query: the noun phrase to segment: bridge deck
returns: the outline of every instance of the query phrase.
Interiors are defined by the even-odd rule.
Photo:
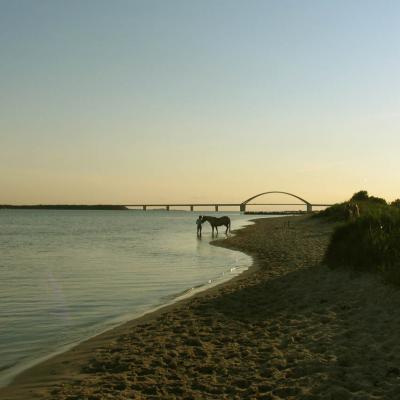
[[[242,203],[142,203],[138,204],[122,204],[122,206],[129,207],[141,207],[145,206],[150,207],[164,207],[168,206],[173,207],[179,206],[183,207],[187,207],[194,206],[199,207],[199,206],[203,207],[226,206],[239,207]],[[278,206],[282,205],[287,206],[304,206],[307,204],[301,203],[249,203],[245,206],[258,206],[262,205],[273,206]],[[315,204],[309,203],[313,206],[332,206],[332,204]]]
[[[240,212],[245,212],[247,206],[305,206],[307,211],[308,212],[312,212],[312,207],[315,206],[315,207],[320,206],[318,207],[330,206],[330,204],[313,204],[309,202],[303,198],[296,195],[288,192],[278,191],[270,191],[266,192],[260,193],[240,203],[220,203],[218,202],[212,203],[154,203],[126,204],[122,206],[129,207],[142,207],[144,211],[149,207],[165,207],[167,211],[172,207],[189,207],[191,211],[194,211],[194,207],[214,207],[215,211],[219,211],[219,207],[239,207]],[[267,194],[282,194],[290,196],[295,199],[300,201],[302,203],[251,203],[254,199]]]

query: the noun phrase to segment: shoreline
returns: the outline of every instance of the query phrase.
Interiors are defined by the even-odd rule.
[[[0,397],[5,400],[40,399],[44,400],[159,399],[244,399],[249,398],[281,400],[352,399],[398,399],[400,395],[400,340],[397,333],[400,326],[400,292],[394,287],[384,284],[375,275],[350,273],[345,270],[330,270],[320,263],[335,225],[320,220],[303,216],[272,219],[258,219],[255,223],[237,231],[235,236],[212,244],[245,252],[253,258],[253,266],[238,276],[222,284],[99,335],[66,352],[43,363],[20,375],[12,385],[0,390]]]
[[[69,364],[68,353],[81,351],[82,346],[83,353],[100,343],[108,340],[113,337],[113,332],[118,335],[120,329],[138,325],[154,319],[166,312],[178,307],[193,298],[217,288],[237,279],[244,274],[257,270],[259,267],[254,257],[246,253],[252,258],[252,262],[250,266],[232,278],[226,279],[221,279],[222,275],[218,280],[213,282],[209,285],[203,284],[201,288],[197,287],[191,287],[167,302],[156,306],[136,316],[125,321],[121,322],[79,342],[66,345],[50,354],[31,361],[28,365],[10,379],[10,382],[4,386],[0,386],[0,398],[5,392],[4,396],[9,396],[8,392],[11,391],[13,395],[9,398],[13,400],[15,391],[16,399],[24,398],[25,394],[20,397],[20,392],[30,392],[28,396],[32,396],[31,390],[36,387],[36,376],[42,376],[44,370],[46,375],[47,368],[55,364]],[[223,244],[227,238],[212,239],[208,244],[218,247],[222,247],[236,251],[242,251],[239,249],[235,249]],[[255,223],[258,219],[250,219],[248,224],[231,232],[234,234]],[[49,383],[58,380],[50,377]],[[18,384],[24,388],[17,388]],[[93,344],[89,343],[93,341]],[[66,356],[64,361],[64,355]]]
[[[239,269],[243,269],[230,277],[227,270],[216,278],[211,279],[207,282],[196,286],[190,287],[181,292],[167,296],[165,302],[151,306],[147,311],[140,312],[136,315],[133,314],[127,317],[115,318],[110,321],[106,327],[94,334],[72,343],[66,344],[48,354],[29,361],[16,372],[10,372],[10,378],[5,379],[7,383],[0,385],[0,391],[12,385],[20,375],[24,374],[39,365],[53,358],[61,355],[88,341],[124,325],[140,319],[148,315],[154,314],[166,307],[171,307],[194,296],[200,295],[201,293],[212,289],[218,286],[223,285],[244,273],[253,267],[253,259],[250,267],[233,267],[234,270]],[[209,244],[216,245],[211,242],[224,241],[224,238],[211,240]],[[244,228],[239,228],[239,230]]]
[[[66,344],[46,355],[37,358],[28,362],[17,371],[19,372],[10,372],[10,378],[5,379],[7,383],[0,385],[0,395],[1,393],[1,389],[5,389],[12,385],[20,376],[26,373],[45,362],[72,350],[76,347],[99,336],[116,329],[126,324],[132,323],[147,316],[150,316],[167,307],[171,307],[182,302],[220,285],[223,285],[244,273],[254,266],[252,261],[252,264],[241,272],[237,273],[229,278],[224,278],[225,273],[218,277],[206,283],[197,286],[191,287],[179,293],[166,296],[170,299],[162,303],[154,306],[145,311],[141,312],[136,315],[129,316],[128,318],[114,318],[115,322],[110,322],[107,327],[92,335],[72,343]],[[225,239],[217,239],[216,241]]]

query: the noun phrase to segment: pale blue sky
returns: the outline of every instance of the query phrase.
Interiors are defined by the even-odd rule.
[[[70,203],[165,201],[240,201],[263,190],[281,190],[293,192],[312,201],[341,201],[360,188],[391,199],[400,196],[400,78],[400,3],[395,1],[41,1],[0,0],[0,203]]]

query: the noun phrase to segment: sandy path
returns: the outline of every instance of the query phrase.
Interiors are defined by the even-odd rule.
[[[326,247],[332,226],[312,219],[300,217],[261,220],[239,232],[236,236],[217,244],[244,251],[253,256],[258,267],[227,283],[143,319],[124,325],[30,371],[19,378],[14,385],[0,392],[0,399],[253,399],[400,399],[400,291],[383,284],[374,276],[353,276],[343,271],[331,271],[319,264]]]

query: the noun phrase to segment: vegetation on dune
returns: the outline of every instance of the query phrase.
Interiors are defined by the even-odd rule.
[[[374,204],[387,205],[387,203],[385,199],[373,196],[369,196],[367,191],[360,191],[358,192],[357,192],[351,197],[350,202],[355,202],[360,201],[364,202],[365,201],[371,203],[369,204]]]
[[[393,207],[395,207],[400,208],[400,199],[397,199],[395,200],[389,204]]]
[[[342,203],[338,203],[314,215],[317,218],[322,218],[327,219],[333,221],[345,221],[349,219],[348,208],[349,204],[357,204],[361,215],[362,216],[384,212],[384,210],[390,208],[387,203],[385,199],[373,196],[369,196],[367,191],[359,191],[352,196],[350,200]],[[397,200],[390,204],[394,206],[396,202],[398,208],[400,208],[400,200]]]
[[[330,220],[343,221],[334,231],[323,261],[331,268],[349,268],[358,271],[380,272],[388,282],[400,284],[400,201],[396,200],[389,205],[384,199],[368,195],[367,191],[360,191],[352,196],[348,202],[337,204],[320,213],[319,216]],[[360,216],[356,218],[348,218],[346,205],[356,203],[360,209]]]

